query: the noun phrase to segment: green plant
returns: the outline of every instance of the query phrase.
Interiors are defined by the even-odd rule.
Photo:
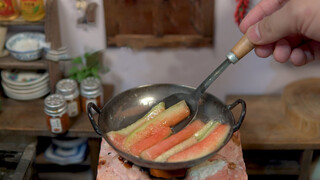
[[[99,51],[92,53],[85,53],[83,57],[77,57],[73,59],[72,58],[72,62],[73,66],[70,68],[68,73],[69,77],[70,78],[78,81],[79,83],[84,79],[91,76],[95,77],[100,79],[99,72],[106,73],[110,70],[102,64],[104,63],[101,63],[101,52]],[[83,58],[86,61],[84,62],[83,63]]]

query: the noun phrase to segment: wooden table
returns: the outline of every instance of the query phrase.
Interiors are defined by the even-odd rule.
[[[44,110],[44,98],[34,100],[30,101],[20,101],[14,100],[7,98],[2,99],[2,111],[0,114],[0,136],[9,135],[38,136],[55,137],[56,135],[50,133],[47,127]],[[91,163],[91,167],[95,175],[97,166],[101,138],[95,132],[86,114],[82,112],[82,114],[75,118],[71,118],[71,127],[66,137],[85,137],[90,139],[88,143],[90,152]],[[112,97],[114,88],[112,84],[104,85],[104,103]]]
[[[259,96],[247,95],[231,95],[226,97],[226,104],[229,104],[240,98],[246,101],[247,107],[247,114],[240,129],[242,146],[244,150],[302,150],[302,156],[299,169],[291,171],[291,173],[298,173],[300,179],[308,179],[309,172],[313,154],[313,150],[320,149],[320,138],[307,136],[300,132],[291,125],[290,122],[285,121],[284,116],[284,110],[281,101],[281,95],[263,95]],[[240,108],[236,107],[233,111],[236,120],[239,115]],[[275,169],[274,173],[279,172]],[[290,171],[284,171],[284,174]]]

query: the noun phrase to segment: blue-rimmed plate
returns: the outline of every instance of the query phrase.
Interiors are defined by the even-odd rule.
[[[2,80],[8,84],[8,85],[17,86],[21,87],[22,85],[24,87],[34,85],[41,83],[43,82],[41,81],[46,81],[49,77],[49,75],[47,71],[33,70],[20,70],[22,71],[16,70],[3,70],[1,73]]]

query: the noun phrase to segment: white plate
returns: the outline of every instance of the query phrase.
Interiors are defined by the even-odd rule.
[[[48,72],[44,71],[46,72],[41,73],[35,70],[33,71],[20,71],[16,73],[9,71],[3,70],[1,73],[2,79],[8,84],[16,86],[27,86],[36,84],[48,78],[49,76]],[[14,77],[14,79],[12,78],[10,78],[10,76]]]
[[[40,87],[48,86],[46,85],[49,84],[49,78],[47,78],[43,80],[36,84],[25,86],[18,86],[6,83],[3,79],[2,83],[5,83],[7,87],[8,87],[15,90],[30,90]]]
[[[50,89],[48,88],[46,88],[42,90],[34,93],[26,94],[19,94],[13,93],[9,91],[7,91],[4,89],[5,94],[9,97],[16,100],[30,100],[37,99],[41,97],[42,97],[50,92]]]
[[[8,92],[19,94],[29,94],[41,91],[41,90],[50,88],[49,85],[49,83],[47,83],[41,86],[31,89],[21,89],[19,90],[8,87],[6,83],[2,81],[1,83],[4,89]]]

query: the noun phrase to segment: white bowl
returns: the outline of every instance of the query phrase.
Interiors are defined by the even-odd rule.
[[[27,86],[34,85],[46,80],[49,76],[48,72],[40,72],[36,70],[23,71],[13,72],[6,70],[4,70],[1,72],[2,80],[9,84],[13,86]]]
[[[5,46],[6,48],[15,59],[26,61],[30,61],[38,59],[41,57],[43,48],[45,41],[45,35],[42,33],[36,33],[27,32],[23,33],[19,33],[14,35],[7,40]]]

